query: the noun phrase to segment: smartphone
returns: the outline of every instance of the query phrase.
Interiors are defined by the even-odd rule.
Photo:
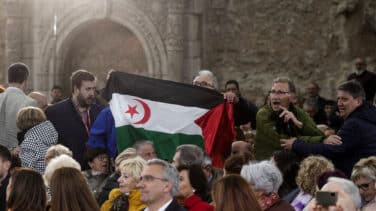
[[[321,205],[325,207],[331,206],[335,206],[337,202],[338,197],[337,192],[319,191],[317,191],[316,194],[316,203],[317,205]]]

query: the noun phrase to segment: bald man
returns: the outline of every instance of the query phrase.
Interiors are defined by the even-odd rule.
[[[364,58],[356,58],[355,61],[355,72],[351,74],[348,76],[347,80],[355,80],[359,82],[362,86],[365,92],[366,96],[366,101],[372,103],[376,92],[376,74],[372,72],[367,70],[367,64]]]
[[[254,159],[254,150],[253,146],[249,143],[244,141],[236,141],[232,143],[231,150],[231,155],[242,155],[246,157],[247,159],[252,160]]]
[[[33,99],[37,102],[37,107],[38,107],[44,111],[48,106],[47,99],[46,95],[43,94],[39,92],[34,91],[34,92],[29,93],[29,95],[28,96]]]

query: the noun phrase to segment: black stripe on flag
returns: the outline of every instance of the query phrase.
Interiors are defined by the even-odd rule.
[[[223,95],[217,91],[201,87],[165,80],[151,78],[117,71],[111,73],[110,79],[108,80],[103,94],[106,99],[110,100],[113,93],[125,94],[139,97],[144,99],[185,106],[193,106],[207,109],[211,109],[220,103],[224,103]]]

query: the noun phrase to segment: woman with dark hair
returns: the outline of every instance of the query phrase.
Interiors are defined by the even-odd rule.
[[[42,176],[37,172],[31,169],[23,168],[19,168],[14,171],[9,182],[7,189],[7,211],[42,211],[46,210],[46,192],[45,187]]]
[[[284,199],[290,203],[296,196],[299,192],[299,190],[296,182],[295,179],[298,173],[299,167],[301,160],[295,153],[289,150],[280,150],[274,152],[271,160],[274,165],[279,169],[282,174],[283,178],[283,182],[278,191],[279,196]],[[287,197],[285,198],[286,195]]]
[[[88,186],[85,178],[82,173],[78,170],[74,168],[67,167],[63,167],[56,170],[53,174],[50,183],[51,192],[51,196],[50,211],[71,211],[75,210],[86,211],[99,211],[99,207]]]
[[[182,204],[188,211],[214,211],[213,206],[204,201],[209,199],[210,197],[207,180],[201,166],[197,165],[185,166],[178,166],[179,176],[179,192],[177,198],[184,202]]]
[[[232,174],[234,175],[228,175],[220,179],[214,183],[212,190],[212,195],[215,208],[215,211],[262,211],[262,210],[251,187],[244,178],[239,175]]]
[[[110,171],[110,161],[108,153],[107,155],[107,150],[104,148],[89,148],[86,153],[85,155],[86,161],[87,161],[90,168],[84,171],[83,172],[88,182],[90,190],[91,190],[95,197],[96,198],[98,197],[100,192],[101,192],[102,188],[105,184],[110,174],[109,169]]]

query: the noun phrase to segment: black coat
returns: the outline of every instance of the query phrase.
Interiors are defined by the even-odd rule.
[[[300,141],[295,141],[292,148],[296,153],[306,156],[312,154],[317,154],[322,155],[332,160],[336,167],[344,172],[348,176],[350,176],[354,164],[362,158],[365,158],[376,155],[376,109],[373,105],[365,104],[355,109],[345,120],[343,125],[337,133],[342,139],[342,145],[330,145],[314,143],[307,143]]]
[[[187,211],[185,208],[180,205],[174,200],[172,200],[172,201],[169,205],[165,210],[166,211]]]
[[[51,121],[58,132],[58,143],[67,146],[73,153],[73,158],[79,162],[83,168],[87,165],[84,161],[84,154],[86,151],[86,143],[88,139],[88,135],[86,131],[85,127],[80,116],[74,106],[73,101],[69,98],[62,101],[47,108],[46,111],[47,119]],[[92,104],[90,108],[90,125],[92,125],[100,111],[104,108],[96,104]]]

